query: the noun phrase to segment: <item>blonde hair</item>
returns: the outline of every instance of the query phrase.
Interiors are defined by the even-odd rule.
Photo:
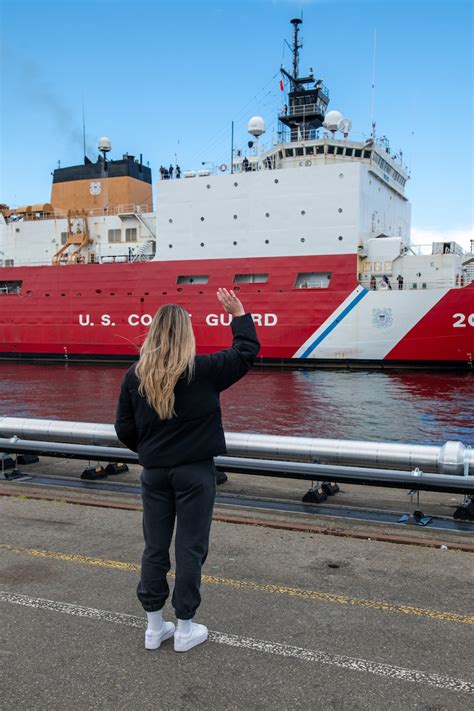
[[[161,419],[170,419],[176,414],[174,409],[175,401],[174,388],[179,378],[187,371],[188,375],[188,383],[192,378],[194,371],[195,339],[189,314],[183,307],[175,304],[168,304],[159,308],[154,316],[147,336],[140,350],[140,358],[135,372],[139,381],[139,393],[146,398],[147,402],[158,414]]]

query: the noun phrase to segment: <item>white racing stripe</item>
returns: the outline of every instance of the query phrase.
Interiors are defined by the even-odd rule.
[[[413,682],[450,691],[474,694],[474,683],[462,679],[395,666],[354,657],[330,653],[236,635],[211,631],[209,637],[212,642],[243,649],[337,667],[352,671],[364,672],[391,679],[408,682]],[[145,619],[141,617],[76,605],[68,603],[26,596],[5,591],[0,591],[0,601],[32,608],[55,612],[142,629],[145,629]]]

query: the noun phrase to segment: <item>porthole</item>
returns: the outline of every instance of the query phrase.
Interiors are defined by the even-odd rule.
[[[173,223],[173,219],[172,218],[168,218],[170,219],[168,220],[170,224]]]
[[[233,291],[234,289],[234,293],[236,291],[240,291],[240,287],[238,286],[234,286]]]
[[[132,292],[127,292],[127,296],[132,296]]]
[[[338,213],[342,213],[343,211],[343,209],[342,208],[338,208]]]
[[[178,293],[179,292],[183,292],[183,290],[180,286],[179,288],[177,288]]]
[[[140,302],[143,303],[144,302],[144,298],[142,297],[140,297]]]
[[[269,240],[267,238],[265,241],[265,244],[269,244]]]
[[[115,293],[114,292],[110,292],[109,296],[110,295],[111,296],[115,296]]]
[[[265,217],[268,218],[270,217],[270,213],[266,212],[268,213],[265,213]]]
[[[340,179],[343,179],[344,178],[344,174],[342,173],[340,173],[339,176]]]
[[[210,186],[212,185],[208,184],[206,185],[207,189],[210,189],[212,187]]]
[[[202,221],[202,223],[205,219],[202,215],[200,219]]]
[[[279,181],[276,177],[276,179],[274,179],[274,183],[277,184],[279,183]]]
[[[61,293],[61,296],[64,297],[67,295],[65,293]]]
[[[238,217],[235,213],[233,216],[234,221],[235,220],[239,218]]]
[[[301,213],[302,217],[303,216],[306,214],[305,210],[302,210]]]
[[[167,295],[167,291],[163,291],[162,294],[163,295]]]
[[[149,294],[149,292],[144,292],[145,296],[148,296]]]
[[[206,246],[205,245],[205,243],[201,242],[200,245],[202,247]]]
[[[170,249],[171,248],[174,246],[171,244],[168,245]]]
[[[48,297],[51,295],[49,293],[45,293],[45,296]]]
[[[233,241],[233,245],[236,246],[237,246],[237,241]]]
[[[82,293],[76,293],[77,298],[78,297],[81,297],[82,295]]]
[[[96,289],[96,292],[97,294],[101,294],[101,289]]]
[[[341,235],[339,235],[338,238],[339,241],[342,241],[343,240],[343,236]]]
[[[299,240],[303,243],[305,242],[305,238],[304,237]]]
[[[238,182],[234,182],[234,187],[238,187]]]

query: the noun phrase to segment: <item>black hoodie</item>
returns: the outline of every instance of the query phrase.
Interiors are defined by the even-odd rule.
[[[175,416],[168,420],[162,420],[155,411],[138,392],[139,383],[135,371],[136,363],[128,370],[123,381],[119,398],[115,426],[115,430],[120,441],[133,451],[138,452],[140,464],[146,468],[167,467],[198,461],[226,453],[226,448],[218,394],[243,377],[251,367],[259,351],[260,346],[251,314],[233,318],[231,323],[233,342],[231,347],[213,354],[196,356],[194,375],[190,383],[186,374],[179,379],[175,387]]]

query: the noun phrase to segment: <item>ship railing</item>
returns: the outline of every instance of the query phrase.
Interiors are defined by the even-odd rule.
[[[129,204],[122,204],[111,207],[100,207],[83,210],[83,212],[78,210],[81,214],[72,214],[72,218],[86,216],[86,217],[124,215],[125,214],[130,215],[147,213],[151,213],[153,209],[152,205],[146,204],[137,204],[131,203]],[[33,217],[26,219],[21,218],[14,220],[8,220],[8,224],[16,224],[27,221],[28,222],[50,220],[67,220],[67,212],[62,210],[55,210],[55,213],[39,213]]]
[[[280,112],[280,116],[282,117],[303,116],[316,113],[325,114],[326,108],[319,104],[314,103],[297,106],[292,106],[287,109],[283,108]]]
[[[461,288],[470,284],[472,280],[468,275],[459,275],[456,277],[443,279],[429,280],[424,280],[420,278],[411,279],[403,275],[403,281],[401,285],[397,279],[397,275],[387,275],[390,287],[383,281],[383,275],[379,274],[375,276],[375,285],[371,286],[371,275],[364,276],[359,279],[359,284],[369,290],[376,290],[378,291],[391,290],[395,291],[400,290],[407,290],[414,291],[440,289]]]

